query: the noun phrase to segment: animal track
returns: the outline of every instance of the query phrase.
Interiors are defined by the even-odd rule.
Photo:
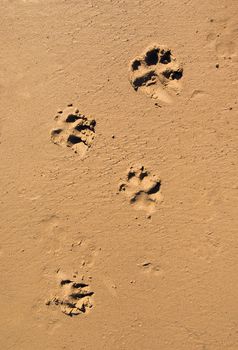
[[[90,291],[87,284],[83,281],[79,281],[81,282],[65,278],[60,280],[59,287],[59,295],[54,297],[45,304],[50,305],[59,305],[62,312],[67,315],[72,317],[79,314],[86,313],[88,309],[92,308],[92,297],[94,294],[94,292]]]
[[[237,57],[237,45],[236,41],[238,30],[237,21],[230,18],[219,20],[210,20],[211,24],[213,30],[207,35],[208,47],[212,48],[215,52],[218,58],[229,59],[231,60]]]
[[[57,128],[54,128],[51,132],[51,140],[56,144],[60,145],[64,147],[69,147],[73,149],[75,153],[78,153],[83,158],[87,151],[91,146],[95,137],[95,132],[96,120],[90,120],[85,116],[79,113],[79,110],[74,108],[70,104],[66,109],[62,111],[59,111],[55,119],[57,123]]]
[[[172,100],[172,94],[176,93],[178,95],[181,90],[181,79],[183,75],[183,68],[172,54],[171,50],[163,46],[153,45],[146,50],[142,55],[135,58],[130,64],[130,80],[131,84],[136,91],[139,90],[153,98],[157,99],[163,102],[170,103]]]
[[[207,39],[210,44],[210,46],[214,48],[217,55],[217,56],[225,59],[227,58],[231,58],[236,55],[236,44],[235,40],[232,40],[232,36],[228,32],[227,34],[223,34],[223,36],[217,35],[213,34],[215,33],[210,33],[207,37]]]
[[[127,177],[125,182],[120,184],[119,188],[119,192],[124,192],[129,199],[131,205],[132,205],[137,209],[141,209],[145,210],[148,214],[152,214],[155,210],[156,203],[161,199],[160,189],[161,185],[161,181],[158,177],[154,175],[150,175],[150,173],[142,166],[136,166],[129,169],[127,173]]]

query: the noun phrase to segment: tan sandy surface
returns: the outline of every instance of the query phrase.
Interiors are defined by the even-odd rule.
[[[0,252],[0,349],[31,350],[152,350],[238,350],[238,292],[237,177],[237,157],[238,23],[238,2],[234,0],[169,0],[1,0],[0,5],[0,141],[1,229]],[[153,48],[170,50],[171,62],[163,60],[155,66],[146,63],[148,50]],[[152,81],[143,81],[139,89],[133,89],[133,79],[155,68],[156,74]],[[65,119],[78,108],[80,117],[68,123]],[[81,135],[79,144],[69,143],[67,137]],[[181,70],[175,74],[162,72],[165,66]],[[141,61],[134,64],[135,72],[130,69],[135,59]]]

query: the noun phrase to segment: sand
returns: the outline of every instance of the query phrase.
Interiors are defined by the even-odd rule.
[[[238,4],[236,0],[184,1],[127,0],[1,0],[0,38],[1,42],[0,65],[0,183],[1,187],[0,296],[0,350],[61,350],[238,350],[238,315],[237,156],[237,107],[238,69],[237,24]]]

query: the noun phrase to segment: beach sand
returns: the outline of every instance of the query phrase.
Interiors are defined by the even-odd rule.
[[[8,350],[237,350],[238,346],[238,310],[237,159],[238,21],[238,3],[234,0],[214,0],[203,2],[196,0],[177,1],[133,0],[2,0],[0,4],[1,17],[0,26],[1,51],[0,56],[0,183],[1,189],[0,212],[0,349]]]

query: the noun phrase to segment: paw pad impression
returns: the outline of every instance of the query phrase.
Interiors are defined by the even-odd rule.
[[[130,77],[129,77],[131,84],[136,91],[140,90],[147,95],[151,97],[167,103],[172,102],[172,96],[179,93],[181,90],[181,79],[183,76],[183,69],[181,65],[173,55],[170,49],[164,46],[160,46],[155,44],[147,48],[143,54],[135,58],[130,64]]]
[[[119,192],[124,192],[130,203],[135,209],[140,209],[145,210],[148,214],[152,214],[155,210],[157,202],[161,200],[160,188],[161,186],[161,181],[159,177],[155,175],[151,175],[150,172],[145,169],[144,166],[129,167],[131,168],[127,172],[126,181],[122,182],[119,186]]]
[[[53,143],[60,145],[63,147],[70,147],[74,152],[79,154],[82,157],[84,157],[87,151],[91,146],[95,137],[95,130],[96,122],[94,119],[90,120],[84,115],[80,114],[78,109],[73,108],[70,104],[65,110],[59,111],[55,119],[58,126],[51,131],[51,139]]]
[[[67,279],[61,279],[59,285],[59,291],[58,295],[54,297],[45,304],[50,305],[55,305],[59,306],[62,312],[67,315],[72,317],[73,316],[85,313],[93,306],[92,302],[92,298],[94,294],[89,288],[89,285],[82,281],[77,281],[65,278]]]

